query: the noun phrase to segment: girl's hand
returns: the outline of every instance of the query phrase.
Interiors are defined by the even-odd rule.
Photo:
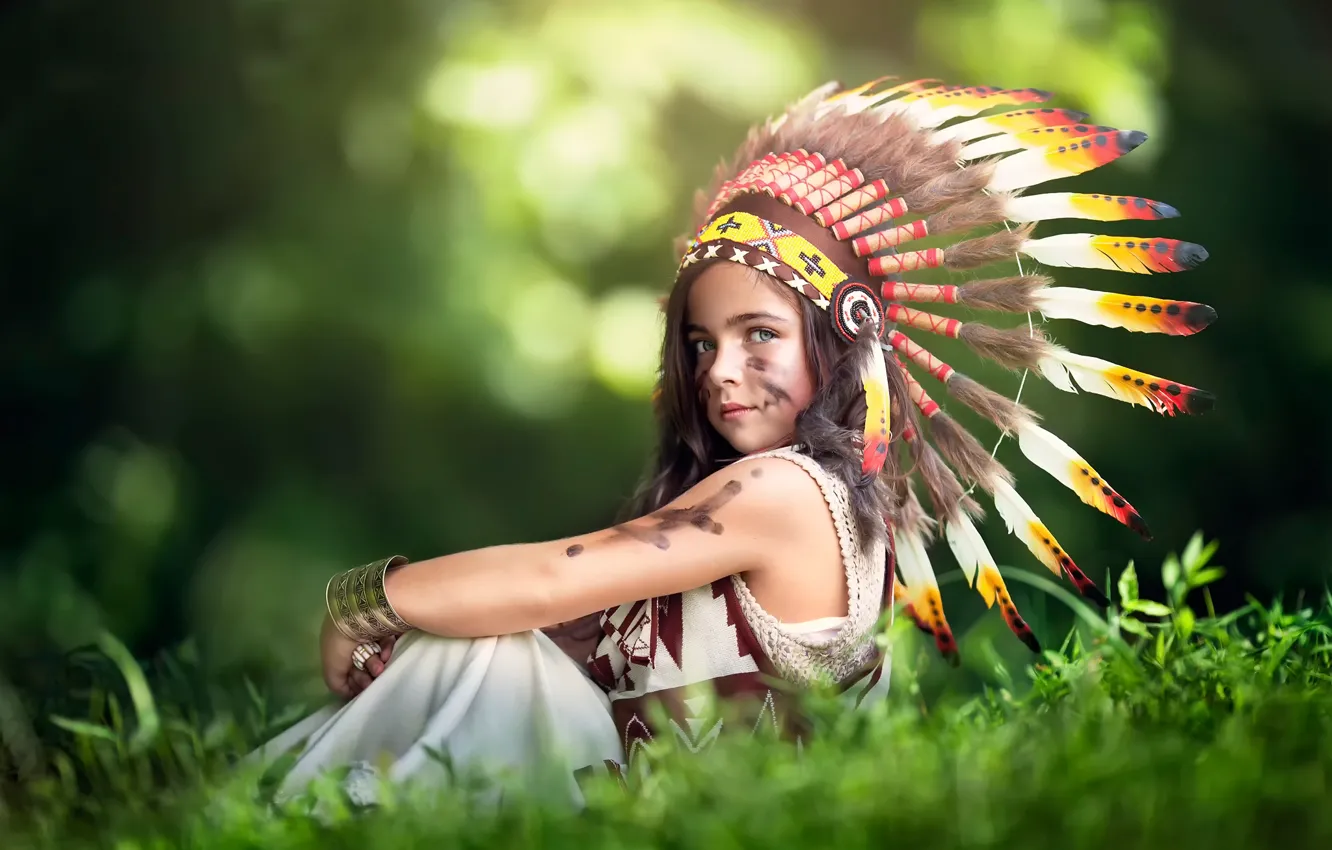
[[[340,633],[329,617],[325,616],[321,630],[320,641],[321,663],[324,681],[330,691],[345,699],[351,699],[370,682],[369,676],[356,670],[352,663],[352,651],[359,643]],[[357,681],[357,675],[366,677],[363,683]]]
[[[320,637],[322,666],[324,681],[332,692],[346,699],[353,698],[370,685],[375,678],[382,674],[395,646],[397,636],[380,637],[376,642],[383,648],[381,652],[366,661],[364,671],[355,669],[352,659],[352,652],[359,643],[344,636],[326,615],[323,624]]]

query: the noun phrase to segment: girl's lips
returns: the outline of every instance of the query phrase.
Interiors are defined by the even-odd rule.
[[[754,410],[756,408],[733,405],[726,405],[721,410],[721,417],[726,421],[737,419]]]

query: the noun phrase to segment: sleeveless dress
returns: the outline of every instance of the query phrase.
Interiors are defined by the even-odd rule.
[[[607,769],[622,776],[646,744],[664,736],[651,724],[649,703],[661,704],[670,718],[670,739],[698,752],[721,733],[724,720],[708,711],[708,687],[725,705],[740,707],[745,724],[789,734],[799,723],[787,710],[787,691],[827,677],[846,688],[867,680],[859,695],[886,690],[885,664],[870,632],[891,598],[893,567],[880,540],[861,548],[843,483],[797,449],[783,448],[755,455],[784,458],[800,466],[818,483],[836,527],[848,589],[848,615],[784,624],[762,609],[739,575],[672,596],[626,604],[602,612],[602,638],[585,667],[577,664],[540,630],[473,639],[446,638],[413,631],[401,637],[383,674],[353,700],[314,712],[257,749],[242,764],[264,766],[289,753],[296,757],[276,791],[278,801],[296,795],[324,771],[350,767],[342,786],[356,802],[374,803],[376,781],[448,784],[451,769],[476,770],[520,783],[562,781],[570,799],[581,804],[578,781],[588,770]]]

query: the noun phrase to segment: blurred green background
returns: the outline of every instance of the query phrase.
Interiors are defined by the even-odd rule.
[[[1212,260],[1189,274],[1142,278],[1066,269],[1061,283],[1209,302],[1221,319],[1201,336],[1174,339],[1051,322],[1060,343],[1216,392],[1218,408],[1206,417],[1167,419],[1095,396],[1069,397],[1032,378],[1022,395],[1137,506],[1157,534],[1149,544],[1080,504],[1007,444],[1000,449],[1033,506],[1098,582],[1136,558],[1147,597],[1159,586],[1155,566],[1197,529],[1222,541],[1217,560],[1230,569],[1217,605],[1321,589],[1332,539],[1329,368],[1332,363],[1332,293],[1318,246],[1327,240],[1317,209],[1330,183],[1321,150],[1332,128],[1327,12],[1290,4],[1132,0],[939,0],[819,2],[352,0],[192,0],[188,3],[52,1],[7,4],[0,16],[0,63],[7,81],[0,144],[4,486],[0,514],[1,670],[24,686],[42,677],[40,659],[110,630],[145,655],[195,635],[215,664],[274,675],[312,672],[322,584],[332,571],[395,552],[421,558],[472,547],[579,533],[611,522],[642,471],[653,439],[648,400],[660,333],[655,300],[668,286],[694,190],[755,122],[829,78],[851,85],[885,74],[1058,91],[1057,105],[1088,110],[1096,122],[1148,131],[1152,141],[1121,161],[1056,188],[1142,195],[1175,204],[1184,215],[1150,231],[1207,245]],[[984,533],[1001,563],[1040,570],[994,516]],[[1010,392],[1017,379],[941,345],[953,365]],[[956,586],[946,596],[955,627],[980,616],[980,603]],[[954,569],[945,547],[937,547],[936,569]]]

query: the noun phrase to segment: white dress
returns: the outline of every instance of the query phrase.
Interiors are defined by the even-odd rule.
[[[494,637],[458,639],[413,632],[401,636],[382,675],[351,701],[327,707],[302,720],[262,746],[246,761],[268,763],[298,747],[301,753],[275,793],[279,801],[299,793],[321,772],[347,766],[354,767],[346,786],[363,797],[358,802],[374,802],[367,778],[445,784],[450,780],[447,766],[431,750],[446,755],[456,768],[491,772],[517,782],[548,781],[553,772],[563,774],[572,800],[582,800],[572,771],[610,759],[621,761],[624,757],[610,714],[608,697],[579,666],[542,632],[533,631]]]
[[[352,767],[343,787],[360,803],[374,803],[373,780],[444,785],[449,781],[449,769],[431,750],[448,758],[456,769],[494,772],[512,782],[547,782],[558,775],[576,806],[583,800],[574,771],[610,761],[626,763],[625,741],[613,720],[610,698],[588,673],[539,630],[493,637],[458,640],[413,631],[400,638],[382,675],[353,700],[317,711],[269,741],[245,759],[248,765],[267,764],[290,752],[299,753],[275,792],[279,801],[298,794],[323,771]],[[744,617],[767,644],[777,642],[802,648],[801,664],[809,662],[811,647],[845,644],[844,626],[850,618],[858,625],[874,619],[879,587],[871,593],[852,592],[853,617],[822,618],[802,623],[778,623],[746,593]],[[796,459],[825,489],[843,545],[845,566],[854,588],[883,574],[882,546],[877,565],[853,546],[839,484],[805,457]],[[874,689],[874,698],[887,689],[886,674]]]
[[[276,792],[278,801],[297,795],[319,773],[345,766],[353,768],[344,786],[360,804],[374,803],[373,782],[384,778],[393,782],[422,781],[442,787],[448,780],[447,768],[431,750],[446,754],[456,767],[495,771],[509,780],[550,782],[562,776],[570,799],[577,805],[583,799],[573,773],[580,768],[610,760],[623,765],[626,756],[612,718],[608,697],[573,660],[540,631],[494,637],[455,640],[413,631],[401,637],[383,674],[353,700],[316,711],[269,741],[246,759],[250,764],[271,763],[289,750],[304,748]],[[823,618],[812,622],[786,624],[793,633],[831,639],[844,618]]]

